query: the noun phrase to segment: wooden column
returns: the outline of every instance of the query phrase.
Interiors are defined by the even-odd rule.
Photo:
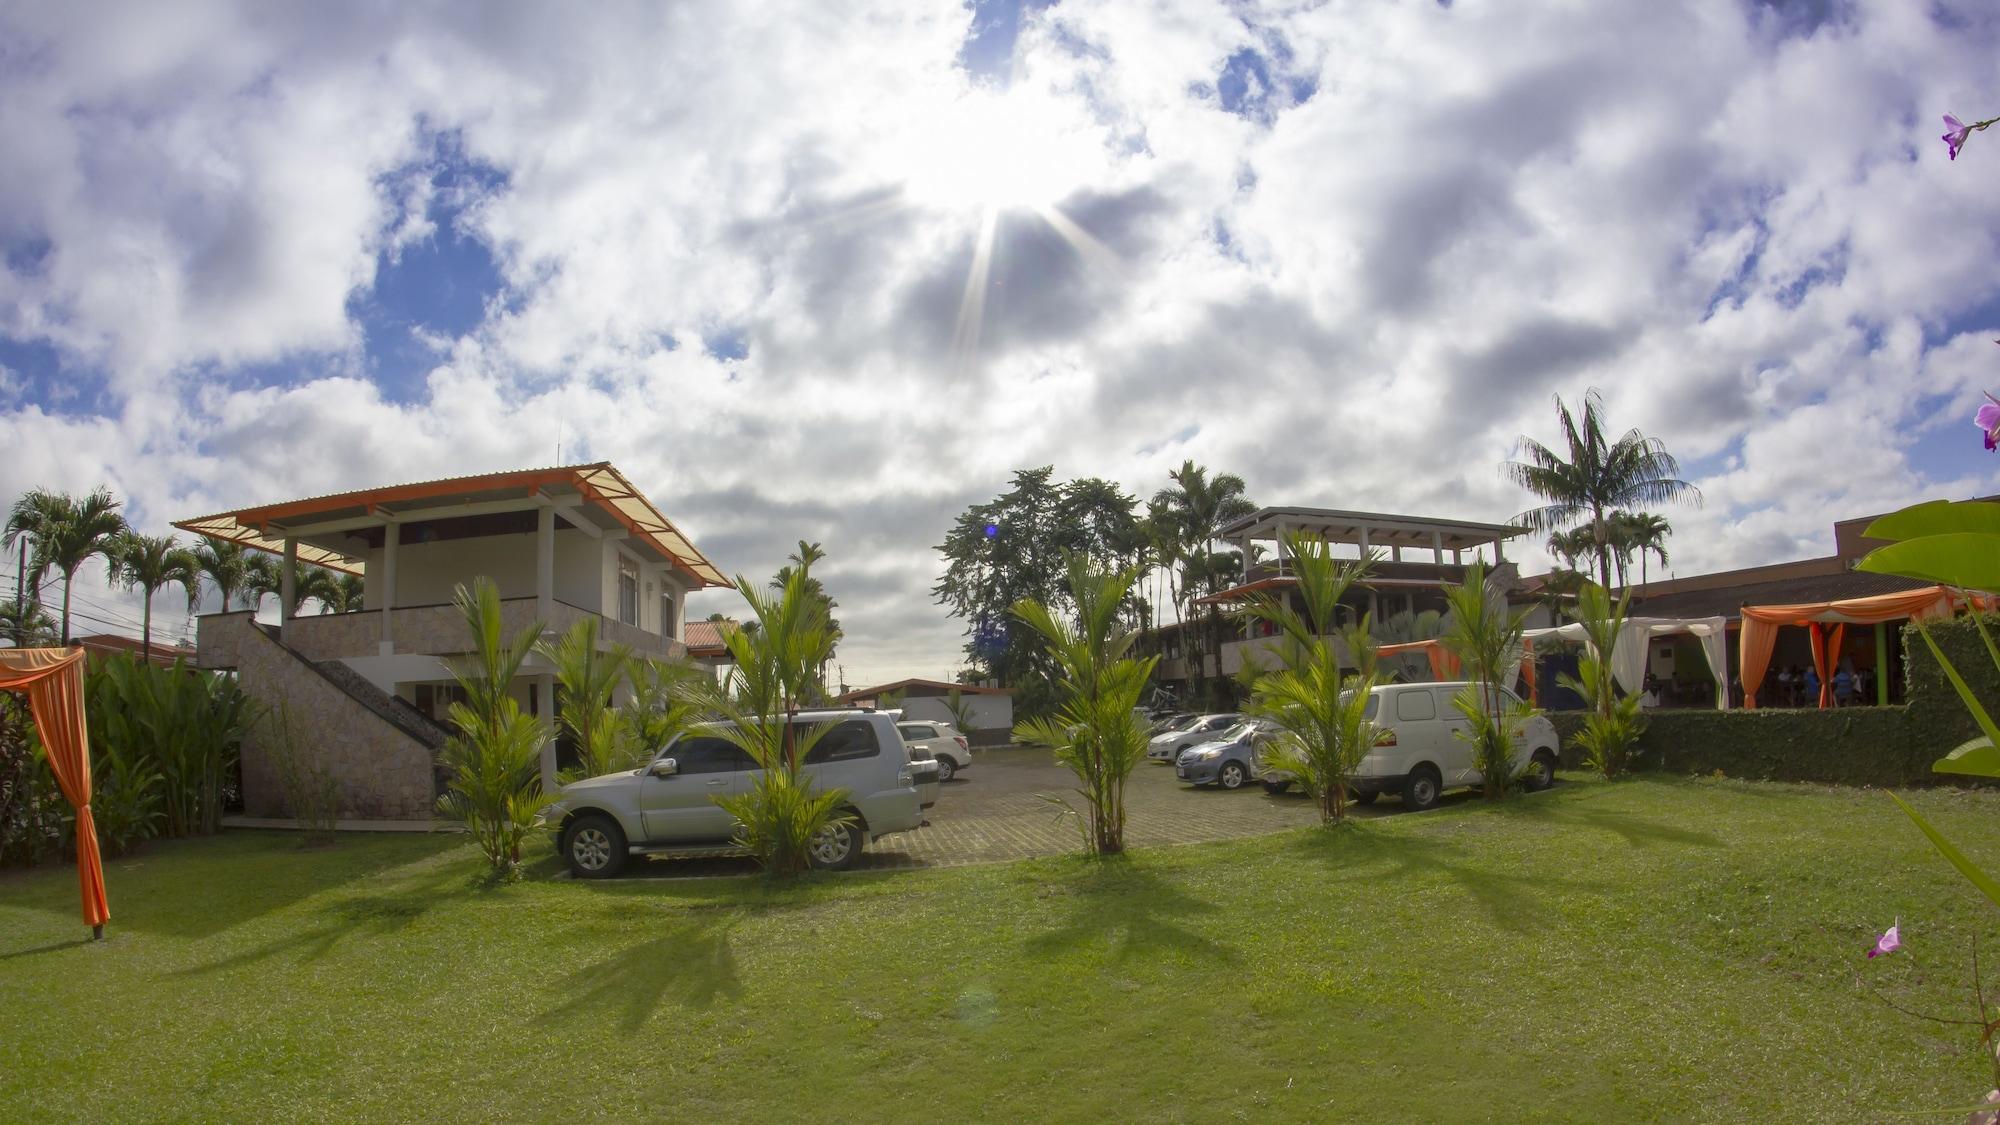
[[[288,535],[283,541],[283,553],[281,565],[281,589],[280,624],[281,636],[290,619],[297,585],[297,541]]]

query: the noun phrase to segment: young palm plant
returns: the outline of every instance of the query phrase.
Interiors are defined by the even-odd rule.
[[[523,842],[532,831],[534,819],[553,797],[543,791],[539,763],[545,732],[536,717],[524,714],[510,692],[511,684],[540,634],[541,622],[532,622],[510,638],[504,634],[498,589],[489,578],[481,577],[455,591],[455,603],[472,637],[471,654],[446,662],[466,698],[451,705],[448,718],[458,732],[447,741],[441,758],[452,774],[446,792],[438,801],[439,816],[466,826],[496,876],[509,877],[518,870]]]
[[[723,637],[736,664],[733,692],[702,684],[692,698],[725,720],[714,732],[743,749],[761,769],[748,791],[717,800],[737,820],[737,839],[770,875],[788,877],[804,871],[817,851],[823,856],[849,855],[861,845],[858,825],[846,810],[849,795],[845,789],[821,790],[801,767],[828,725],[806,728],[796,716],[823,691],[819,674],[837,638],[829,603],[810,576],[811,560],[787,568],[783,584],[769,591],[739,576],[736,587],[755,615],[757,627],[730,631]]]
[[[1505,689],[1515,678],[1522,651],[1523,622],[1527,611],[1510,609],[1503,596],[1489,586],[1483,565],[1468,566],[1464,582],[1445,589],[1452,625],[1442,638],[1445,647],[1457,656],[1468,684],[1454,696],[1454,705],[1467,717],[1469,729],[1455,733],[1473,745],[1473,767],[1482,773],[1484,794],[1491,801],[1510,795],[1520,771],[1514,760],[1516,740],[1535,709],[1512,697]]]
[[[1285,733],[1264,749],[1264,765],[1273,772],[1288,774],[1315,801],[1324,824],[1337,825],[1345,819],[1350,779],[1376,741],[1376,726],[1365,714],[1376,679],[1376,661],[1367,616],[1343,628],[1338,623],[1341,598],[1374,567],[1374,556],[1338,561],[1307,536],[1294,535],[1288,545],[1297,578],[1295,592],[1303,611],[1286,598],[1263,593],[1252,602],[1249,612],[1279,629],[1282,666],[1257,678],[1249,711],[1278,725]],[[1358,673],[1343,672],[1342,647],[1348,649]]]
[[[1630,591],[1622,593],[1614,604],[1605,588],[1590,582],[1581,588],[1572,614],[1584,629],[1589,651],[1579,662],[1578,676],[1560,675],[1557,681],[1585,698],[1588,710],[1583,728],[1575,735],[1576,744],[1583,749],[1585,763],[1608,779],[1628,770],[1632,748],[1645,726],[1638,695],[1619,695],[1613,673],[1615,652],[1626,615]]]
[[[553,664],[555,678],[564,690],[559,715],[560,723],[573,737],[581,762],[578,777],[596,777],[621,768],[621,730],[610,704],[614,691],[625,678],[632,657],[630,647],[620,644],[600,649],[597,616],[582,617],[558,641],[540,640],[535,649]]]
[[[1015,741],[1053,746],[1058,761],[1070,768],[1084,784],[1080,792],[1087,804],[1086,838],[1091,852],[1100,856],[1122,853],[1125,818],[1124,782],[1148,749],[1147,729],[1135,712],[1158,658],[1133,659],[1127,655],[1137,635],[1119,628],[1119,610],[1136,578],[1136,571],[1108,573],[1091,570],[1083,560],[1071,559],[1068,583],[1076,614],[1075,622],[1059,620],[1045,604],[1028,598],[1013,606],[1013,613],[1039,635],[1062,678],[1050,686],[1058,704],[1052,715],[1023,721],[1014,727]]]

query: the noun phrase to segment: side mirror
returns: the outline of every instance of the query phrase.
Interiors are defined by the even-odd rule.
[[[677,760],[671,757],[657,759],[650,765],[648,772],[651,776],[662,778],[674,776],[679,772]]]

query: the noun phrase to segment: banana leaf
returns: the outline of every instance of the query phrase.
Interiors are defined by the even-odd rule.
[[[1935,773],[1988,778],[2000,778],[2000,752],[1991,739],[1982,735],[1962,743],[1945,757],[1934,762],[1932,769]]]
[[[1977,590],[2000,590],[2000,532],[1953,532],[1908,539],[1872,551],[1856,565],[1858,570],[1906,576]]]
[[[1873,522],[1864,532],[1867,537],[1895,541],[1945,534],[1966,533],[2000,535],[2000,503],[1972,501],[1958,502],[1939,500],[1915,505],[1884,516]]]

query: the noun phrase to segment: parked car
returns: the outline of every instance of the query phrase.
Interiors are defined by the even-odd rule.
[[[1162,734],[1184,730],[1202,717],[1199,713],[1189,712],[1168,712],[1149,717],[1148,724],[1151,734],[1155,736]]]
[[[579,878],[603,878],[619,872],[631,854],[660,853],[711,855],[737,853],[734,818],[713,799],[746,792],[762,773],[752,758],[709,725],[676,737],[642,768],[604,775],[565,785],[544,815],[546,822],[558,829],[559,850]],[[803,727],[833,724],[805,756],[804,771],[821,789],[845,789],[852,823],[825,831],[811,843],[810,862],[818,869],[841,870],[851,866],[867,842],[921,826],[923,801],[908,751],[890,716],[872,711],[838,710],[800,713],[796,721]]]
[[[1215,713],[1198,716],[1195,721],[1181,729],[1157,735],[1150,740],[1147,755],[1148,759],[1168,764],[1175,762],[1181,751],[1193,745],[1212,740],[1222,732],[1242,721],[1242,715],[1235,713]]]
[[[949,722],[905,719],[896,725],[905,743],[914,748],[922,747],[939,763],[939,781],[950,781],[956,774],[972,765],[973,752],[966,737]]]
[[[1483,774],[1473,767],[1472,745],[1458,734],[1469,729],[1469,722],[1452,701],[1465,682],[1382,684],[1373,688],[1365,713],[1381,733],[1382,741],[1362,759],[1352,779],[1351,794],[1358,803],[1367,804],[1383,793],[1399,793],[1406,808],[1421,810],[1433,807],[1446,789],[1483,785]],[[1524,772],[1527,789],[1547,789],[1553,782],[1559,740],[1551,721],[1539,714],[1528,720],[1516,740],[1515,768]],[[1263,779],[1267,790],[1281,792],[1290,786],[1291,778],[1274,770]],[[1501,689],[1508,701],[1519,701],[1511,691]]]
[[[1279,729],[1267,721],[1247,720],[1233,726],[1211,741],[1200,743],[1182,751],[1176,761],[1176,777],[1193,785],[1213,784],[1228,790],[1238,789],[1261,773],[1261,748]]]

